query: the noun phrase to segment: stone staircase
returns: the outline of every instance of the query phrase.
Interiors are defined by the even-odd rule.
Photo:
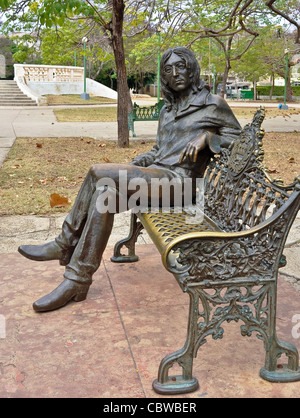
[[[37,103],[24,94],[18,87],[16,82],[11,80],[0,80],[0,106],[37,106]]]

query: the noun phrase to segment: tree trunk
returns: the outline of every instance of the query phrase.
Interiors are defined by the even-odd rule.
[[[286,100],[287,102],[292,101],[291,91],[292,93],[291,79],[290,74],[291,76],[291,66],[289,63],[287,71],[287,85],[286,96]],[[278,75],[285,79],[285,72],[282,70],[278,71],[277,70]]]
[[[257,100],[257,81],[256,77],[254,77],[253,82],[253,96],[254,100]]]
[[[118,146],[123,148],[125,147],[129,147],[128,114],[129,92],[128,88],[123,40],[123,24],[125,4],[123,0],[113,0],[112,34],[112,43],[117,71],[117,81],[118,103],[117,110],[118,132]]]
[[[272,73],[271,78],[271,86],[269,98],[271,101],[272,99],[274,89],[275,79],[274,73]]]
[[[220,92],[220,96],[224,98],[226,91],[226,83],[228,78],[230,67],[231,69],[230,61],[226,59],[226,64],[225,69],[223,75],[221,90]]]
[[[288,70],[287,85],[287,89],[286,100],[287,102],[291,102],[292,100],[292,92],[291,79],[290,75],[291,71],[290,72],[291,68],[289,66]]]

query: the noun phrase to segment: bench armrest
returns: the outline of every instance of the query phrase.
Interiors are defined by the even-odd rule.
[[[250,245],[250,242],[258,248],[268,248],[268,251],[278,254],[275,257],[278,262],[282,252],[284,244],[290,228],[300,206],[300,196],[299,191],[295,191],[291,196],[278,211],[260,224],[249,229],[235,232],[211,231],[193,232],[179,236],[174,239],[166,246],[161,254],[163,263],[166,269],[170,270],[170,261],[168,258],[171,251],[181,251],[181,248],[189,246],[188,241],[195,243],[191,247],[197,247],[196,241],[198,244],[198,249],[203,246],[203,252],[206,253],[205,244],[209,245],[209,242],[213,243],[216,251],[218,246],[224,248],[234,242],[238,242],[236,249],[238,254],[238,245]],[[240,254],[241,258],[244,255]]]

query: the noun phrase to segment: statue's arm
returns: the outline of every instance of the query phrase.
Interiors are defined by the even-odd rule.
[[[218,126],[215,131],[208,133],[206,140],[206,144],[210,149],[214,153],[219,153],[222,148],[228,148],[231,142],[238,138],[241,132],[241,127],[239,123],[227,102],[219,96],[211,95],[209,100],[215,104],[215,110],[218,121]]]
[[[186,158],[193,162],[196,162],[198,154],[200,151],[207,147],[214,153],[220,153],[221,148],[228,148],[231,142],[238,138],[241,132],[241,127],[227,103],[222,98],[218,98],[219,109],[217,121],[215,128],[209,128],[199,134],[199,135],[192,139],[182,153],[179,159],[179,164]]]
[[[217,132],[210,132],[208,131],[206,138],[206,144],[210,149],[213,153],[219,153],[222,147],[223,148],[228,148],[231,142],[238,138],[241,132],[241,129],[236,125],[229,125],[227,126],[221,126],[218,130]]]
[[[134,159],[131,163],[131,165],[146,167],[150,165],[154,162],[158,148],[159,150],[158,144],[155,144],[151,150],[150,151],[137,156]]]
[[[161,120],[163,116],[164,112],[164,108],[163,108],[160,113],[159,122],[158,121],[157,139],[156,143],[151,150],[136,157],[134,159],[131,163],[131,165],[146,167],[154,163],[157,154],[160,147],[160,134]]]

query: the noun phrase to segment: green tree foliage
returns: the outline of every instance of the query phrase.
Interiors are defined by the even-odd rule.
[[[11,31],[34,31],[39,35],[43,29],[54,29],[62,26],[69,20],[77,22],[85,20],[86,24],[86,36],[88,36],[96,25],[99,28],[112,49],[116,65],[118,97],[118,142],[121,147],[125,147],[129,145],[129,137],[127,123],[128,116],[129,94],[127,80],[124,46],[123,43],[123,30],[124,22],[130,22],[132,26],[134,21],[138,19],[137,27],[139,28],[140,22],[140,13],[144,13],[143,19],[153,12],[153,6],[151,1],[147,1],[141,2],[137,0],[133,0],[126,3],[122,0],[42,0],[38,1],[32,0],[5,0],[5,3],[1,4],[1,9],[5,11],[5,16],[6,20],[4,26]],[[128,15],[126,14],[125,7],[127,5]],[[143,27],[137,30],[138,32],[143,31]],[[132,32],[127,36],[133,36]]]
[[[174,36],[174,31],[188,33],[193,36],[188,45],[194,47],[195,44],[202,43],[205,38],[213,39],[214,49],[217,44],[223,55],[223,89],[222,93],[224,94],[226,81],[230,70],[235,62],[239,61],[247,51],[249,51],[256,43],[257,38],[263,36],[266,28],[272,30],[273,26],[280,24],[283,20],[294,28],[296,42],[300,42],[300,26],[296,18],[299,14],[299,0],[229,0],[225,2],[221,0],[208,1],[206,0],[181,1],[174,0],[167,1],[161,0],[160,2],[162,9],[165,4],[165,9],[161,11],[161,20],[172,25],[172,30],[169,30],[169,35]]]

